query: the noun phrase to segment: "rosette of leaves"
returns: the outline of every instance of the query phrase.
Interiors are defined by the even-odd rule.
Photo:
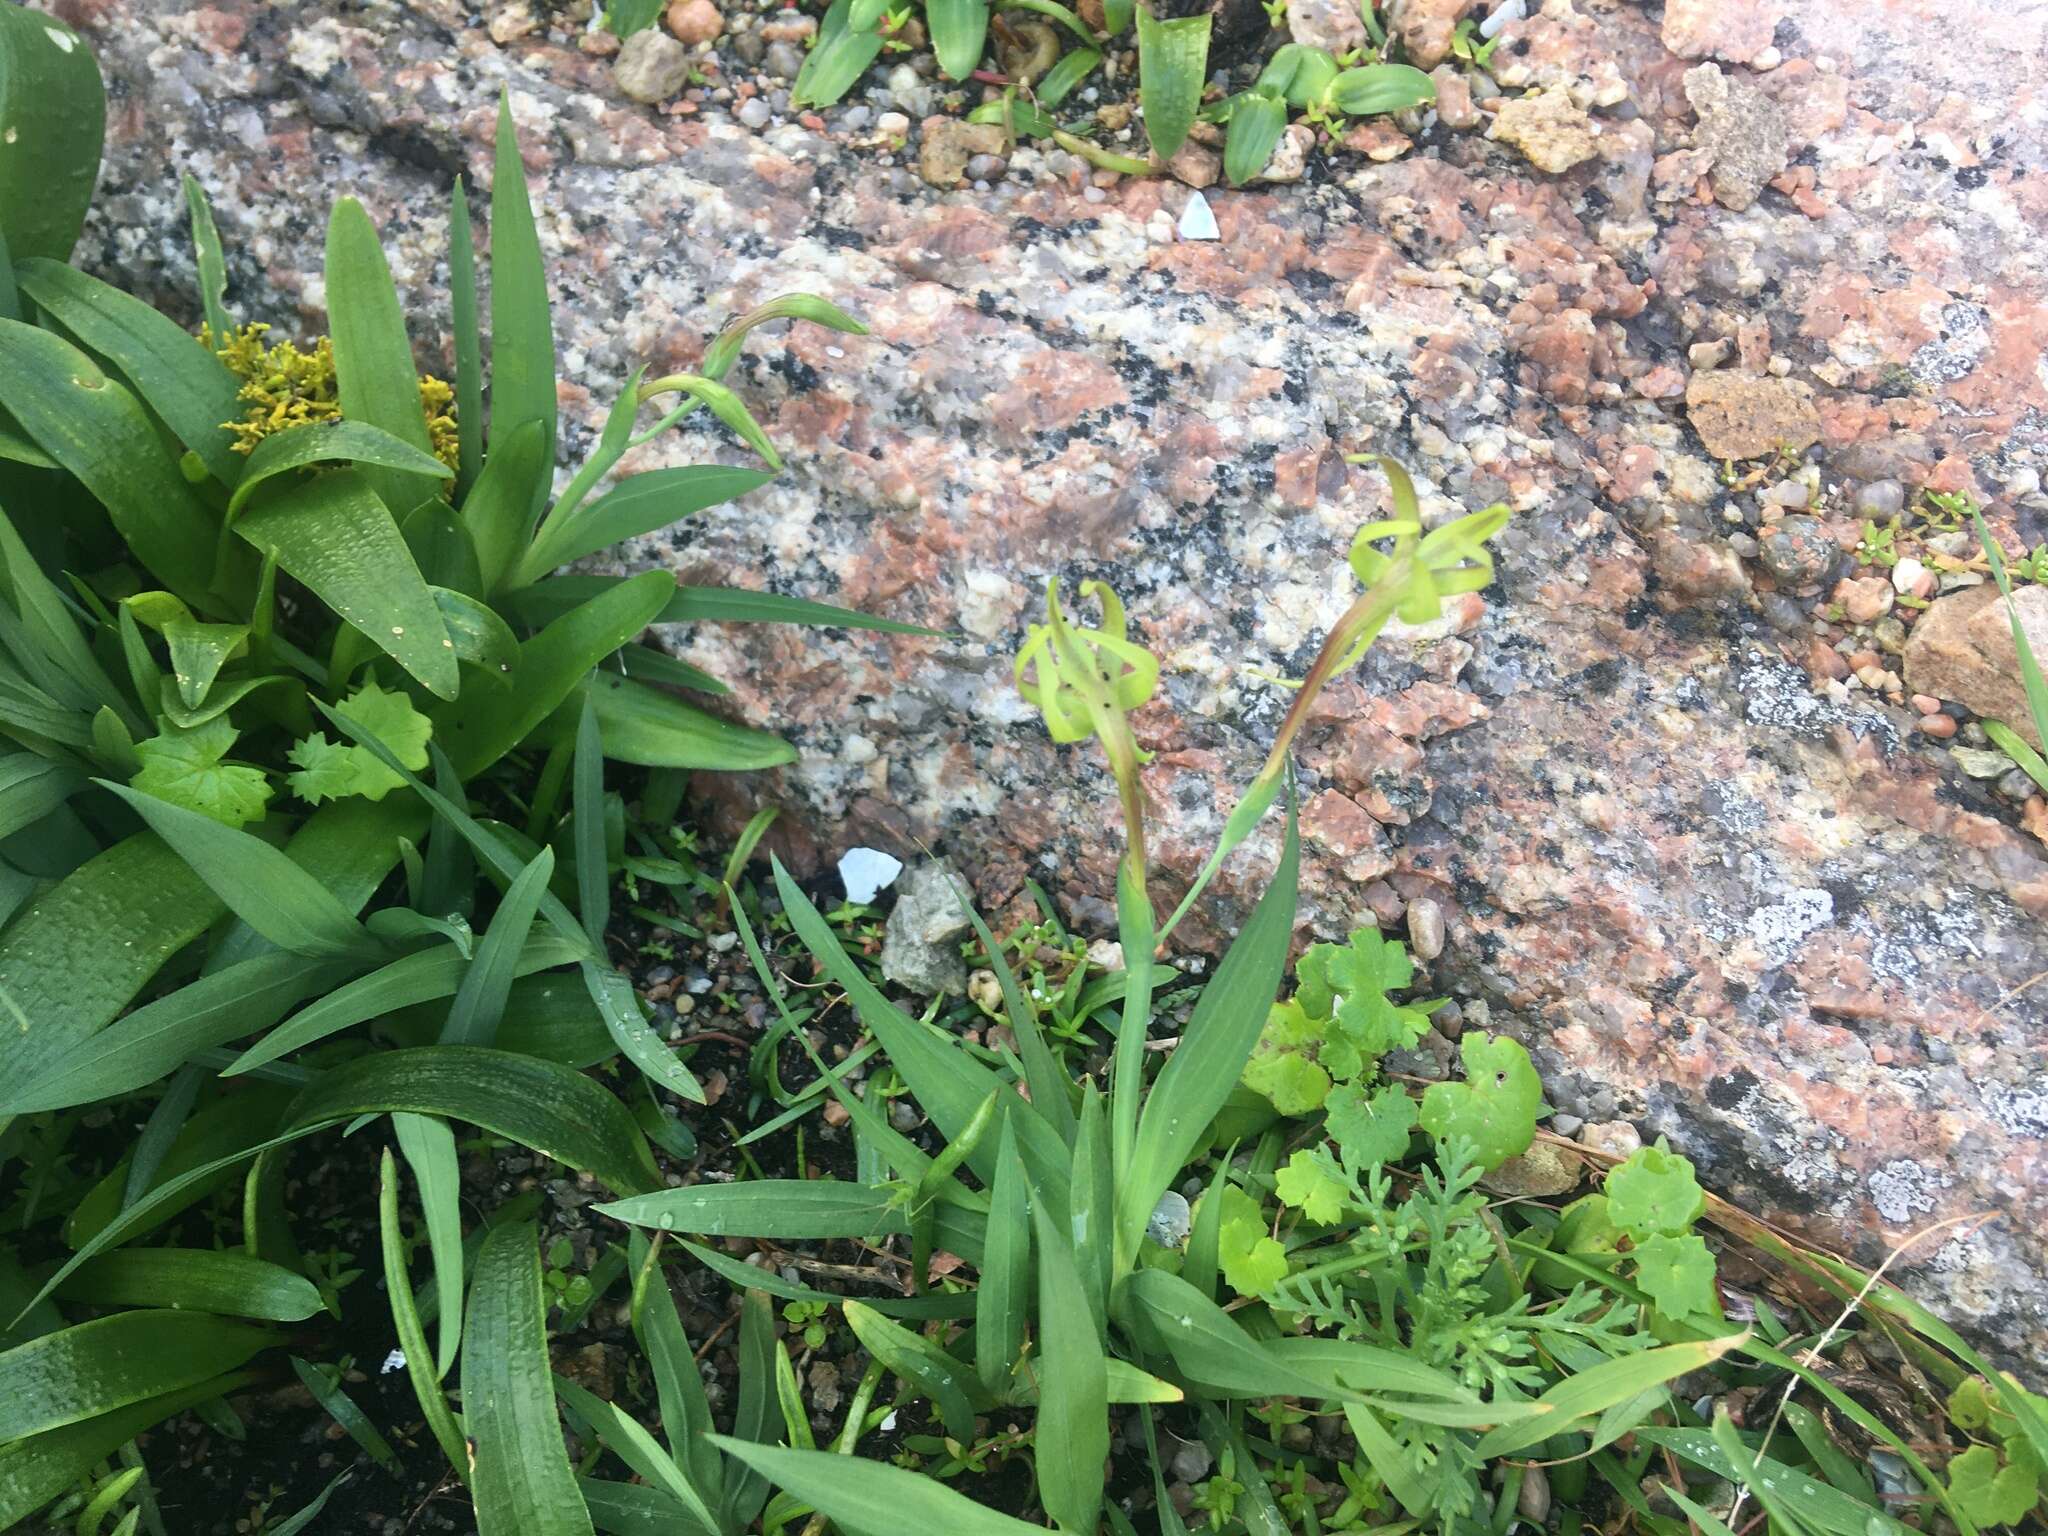
[[[1387,994],[1406,989],[1413,979],[1413,965],[1403,944],[1385,939],[1376,928],[1355,930],[1347,945],[1315,944],[1304,951],[1297,965],[1296,992],[1287,1001],[1274,1005],[1241,1080],[1266,1097],[1282,1115],[1307,1115],[1321,1109],[1333,1085],[1370,1077],[1386,1052],[1412,1047],[1427,1030],[1429,1016],[1441,999],[1398,1005]]]
[[[1716,1264],[1706,1242],[1692,1229],[1705,1209],[1705,1197],[1691,1162],[1660,1141],[1640,1148],[1607,1172],[1601,1192],[1583,1197],[1563,1209],[1550,1247],[1578,1259],[1620,1266],[1666,1321],[1680,1324],[1716,1324],[1723,1316],[1715,1286]],[[1568,1272],[1556,1265],[1538,1266],[1554,1279]]]
[[[1407,64],[1371,63],[1345,69],[1327,50],[1291,42],[1277,49],[1252,87],[1203,112],[1208,120],[1228,123],[1223,166],[1230,185],[1239,185],[1263,172],[1288,123],[1290,111],[1299,112],[1309,123],[1334,125],[1343,118],[1384,115],[1428,105],[1435,101],[1435,86],[1429,75]]]

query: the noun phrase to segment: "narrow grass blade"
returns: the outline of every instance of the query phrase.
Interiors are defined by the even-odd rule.
[[[1074,1150],[1067,1239],[1079,1271],[1082,1293],[1099,1334],[1104,1328],[1109,1291],[1114,1271],[1114,1187],[1109,1134],[1102,1096],[1091,1081],[1086,1088]]]
[[[1036,1190],[1055,1205],[1054,1214],[1064,1219],[1071,1153],[1042,1115],[1013,1112],[1023,1107],[999,1077],[969,1058],[956,1044],[912,1020],[889,1002],[845,953],[832,929],[777,860],[773,868],[777,888],[797,935],[835,981],[845,989],[864,1025],[878,1038],[922,1106],[949,1140],[961,1136],[990,1091],[1002,1090],[1009,1101],[1018,1149]],[[983,1181],[992,1180],[996,1146],[985,1141],[968,1162]]]
[[[593,1528],[568,1464],[551,1384],[537,1231],[530,1222],[500,1225],[487,1235],[478,1255],[463,1357],[465,1426],[469,1437],[472,1492],[480,1536],[591,1536]]]
[[[1004,1000],[1006,1016],[1016,1041],[1032,1108],[1051,1125],[1062,1141],[1072,1146],[1077,1130],[1068,1077],[1050,1052],[1036,1012],[1017,979],[1002,946],[985,923],[967,890],[955,887],[961,907],[988,956]]]
[[[152,1184],[170,1148],[184,1127],[197,1100],[205,1076],[198,1068],[187,1065],[177,1071],[154,1107],[131,1151],[122,1200],[123,1208],[135,1203]]]
[[[953,1536],[1043,1536],[1043,1528],[990,1510],[940,1482],[885,1463],[826,1452],[765,1447],[722,1436],[712,1436],[713,1444],[845,1527],[859,1532],[931,1531]]]
[[[437,1372],[414,1300],[399,1223],[398,1181],[393,1156],[387,1147],[380,1159],[379,1203],[381,1250],[385,1283],[401,1352],[425,1420],[458,1477],[467,1476],[468,1462],[465,1443],[439,1382],[445,1366]],[[461,1307],[461,1243],[458,1229],[454,1261],[455,1286],[452,1303],[445,1298],[440,1321],[443,1341],[449,1340],[458,1325]],[[435,1260],[437,1284],[447,1272],[438,1253]],[[451,1303],[458,1324],[449,1322]],[[431,1242],[434,1222],[430,1213],[428,1221]]]
[[[301,1383],[335,1422],[386,1472],[396,1476],[401,1469],[398,1457],[386,1438],[341,1386],[334,1375],[294,1355],[290,1362]]]
[[[394,1132],[418,1186],[439,1301],[438,1338],[434,1370],[437,1379],[444,1378],[455,1361],[459,1344],[464,1272],[462,1220],[460,1205],[460,1172],[453,1133],[443,1119],[401,1111],[391,1116]]]
[[[705,1093],[700,1083],[670,1047],[657,1036],[643,1014],[631,979],[593,960],[584,959],[581,968],[587,990],[615,1044],[651,1083],[693,1103],[705,1103]]]
[[[1190,1157],[1239,1078],[1262,1029],[1285,967],[1296,907],[1299,842],[1291,803],[1281,858],[1271,882],[1200,997],[1176,1049],[1157,1078],[1142,1110],[1129,1176],[1119,1190],[1118,1238],[1120,1250],[1133,1253],[1157,1202]]]
[[[610,894],[604,830],[603,785],[604,752],[594,708],[586,692],[578,723],[571,778],[571,797],[579,913],[585,931],[595,952],[602,954],[610,913]]]
[[[372,952],[376,946],[366,931],[332,894],[282,851],[252,835],[197,813],[103,779],[95,781],[128,803],[156,833],[184,859],[220,900],[266,939],[291,952],[315,958],[339,958]]]
[[[712,1487],[720,1472],[719,1458],[702,1437],[714,1427],[704,1383],[655,1246],[637,1232],[632,1235],[635,1272],[631,1316],[632,1327],[654,1377],[661,1424],[673,1461],[699,1486]]]
[[[541,898],[547,890],[556,864],[553,849],[545,847],[523,868],[507,890],[474,957],[465,970],[441,1036],[441,1044],[493,1045],[523,956],[534,948],[532,929]],[[543,952],[567,947],[558,944],[545,946]]]
[[[1483,1459],[1512,1454],[1577,1425],[1580,1421],[1691,1371],[1703,1368],[1748,1340],[1748,1334],[1734,1334],[1717,1340],[1672,1345],[1613,1359],[1562,1380],[1534,1401],[1535,1416],[1515,1423],[1505,1423],[1481,1438],[1474,1452]]]
[[[707,508],[737,498],[773,479],[772,472],[719,465],[700,465],[648,471],[625,478],[604,496],[577,509],[568,519],[552,520],[521,560],[514,585],[527,585],[558,567],[630,539],[668,527]]]
[[[449,755],[464,783],[478,775],[540,726],[582,684],[597,663],[639,635],[673,592],[673,577],[664,571],[648,571],[617,585],[557,619],[522,645],[509,690],[470,689],[460,700],[433,710],[434,738]]]
[[[211,208],[201,185],[189,172],[180,181],[187,206],[203,312],[213,346],[217,349],[234,325],[224,303],[226,276],[223,249]]]
[[[456,375],[455,383],[458,454],[456,495],[458,503],[477,480],[482,461],[483,427],[483,386],[476,258],[464,177],[456,176],[451,195],[449,230],[450,299]]]
[[[336,201],[327,230],[325,280],[338,396],[343,417],[376,426],[428,455],[432,448],[419,391],[418,372],[393,280],[374,226],[360,203],[347,196]],[[387,506],[405,511],[438,492],[433,478],[378,466],[365,471],[368,482]]]
[[[1802,1525],[1825,1536],[1905,1536],[1910,1528],[1891,1516],[1771,1457],[1758,1458],[1755,1451],[1737,1439],[1731,1448],[1710,1430],[1644,1427],[1635,1432],[1638,1439],[1663,1448],[1727,1481],[1744,1484],[1759,1492],[1758,1485],[1768,1478],[1774,1496],[1792,1510]]]
[[[702,1494],[646,1428],[628,1414],[563,1377],[555,1377],[555,1393],[638,1477],[669,1494],[700,1526],[715,1531],[720,1525]]]

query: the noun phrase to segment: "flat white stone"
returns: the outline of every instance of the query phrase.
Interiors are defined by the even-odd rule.
[[[901,861],[882,851],[862,847],[849,850],[839,860],[838,869],[849,901],[856,904],[865,904],[872,901],[878,893],[894,882],[904,867]]]
[[[1220,231],[1212,209],[1201,191],[1192,191],[1178,223],[1178,236],[1183,241],[1220,240]]]

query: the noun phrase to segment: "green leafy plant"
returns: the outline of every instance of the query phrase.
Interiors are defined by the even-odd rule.
[[[1343,118],[1382,115],[1428,105],[1435,100],[1435,85],[1427,74],[1407,64],[1375,63],[1345,68],[1326,50],[1290,42],[1277,49],[1251,89],[1225,99],[1202,114],[1208,120],[1228,123],[1223,166],[1231,185],[1240,185],[1264,170],[1287,124],[1290,109],[1301,112],[1308,122],[1340,131]]]
[[[6,270],[12,261],[31,258],[68,259],[81,229],[97,178],[104,132],[104,90],[95,58],[69,24],[55,16],[0,0],[0,134],[7,152],[0,156],[0,316],[11,317],[17,312]]]
[[[1384,1053],[1413,1046],[1427,1030],[1429,1014],[1442,1000],[1403,1005],[1390,1002],[1386,993],[1407,988],[1414,972],[1404,945],[1383,939],[1376,928],[1355,931],[1348,945],[1316,944],[1304,951],[1297,965],[1295,995],[1273,1007],[1241,1078],[1246,1086],[1264,1095],[1282,1115],[1304,1115],[1321,1108],[1333,1085],[1370,1078]]]
[[[215,223],[189,181],[206,339],[30,246],[17,248],[0,320],[0,934],[0,1004],[18,1022],[0,1095],[0,1165],[37,1187],[53,1164],[9,1156],[106,1105],[139,1106],[145,1128],[111,1170],[80,1182],[55,1213],[72,1256],[29,1273],[9,1265],[0,1368],[53,1383],[0,1427],[0,1525],[14,1527],[156,1421],[239,1388],[280,1358],[281,1323],[358,1304],[353,1261],[330,1246],[301,1252],[283,1199],[287,1148],[362,1117],[387,1116],[419,1190],[434,1282],[411,1312],[390,1292],[416,1390],[458,1477],[469,1465],[439,1383],[459,1356],[467,1275],[492,1270],[464,1252],[452,1120],[485,1128],[631,1195],[659,1182],[642,1132],[619,1100],[578,1069],[624,1055],[645,1095],[704,1096],[685,1062],[657,1036],[603,947],[614,873],[630,864],[606,760],[647,769],[657,796],[688,770],[786,761],[784,743],[718,719],[670,690],[720,685],[637,640],[650,623],[692,620],[876,623],[823,605],[643,577],[557,577],[557,567],[762,484],[780,459],[725,379],[753,328],[781,319],[860,329],[822,300],[788,295],[739,317],[710,342],[699,373],[629,377],[597,441],[560,496],[553,495],[556,380],[545,273],[507,107],[500,107],[487,349],[461,188],[451,222],[456,378],[441,390],[421,378],[377,235],[359,204],[343,198],[327,230],[330,339],[286,354],[228,314]],[[765,467],[696,466],[611,478],[626,454],[697,410],[716,416]],[[237,1265],[163,1245],[178,1214],[229,1189],[241,1194]],[[326,1361],[299,1361],[301,1378],[361,1445],[383,1446]],[[610,1255],[587,1276],[556,1268],[565,1316],[586,1308],[624,1263]],[[476,1411],[481,1386],[465,1383],[466,1432],[481,1453],[514,1423]],[[18,11],[0,8],[0,101],[16,84]],[[407,1266],[393,1208],[385,1220],[387,1281]]]
[[[1990,534],[1973,502],[1966,505],[2005,606],[2035,739],[2048,744],[2048,686],[2014,600],[2003,551]],[[1984,727],[1996,745],[2014,759],[2043,792],[2048,794],[2048,761],[2004,722],[1987,721]]]
[[[926,1295],[927,1317],[973,1316],[972,1335],[909,1327],[872,1302],[845,1301],[846,1321],[871,1354],[928,1403],[953,1443],[972,1444],[977,1413],[1035,1403],[1035,1482],[1044,1509],[1064,1530],[1093,1531],[1100,1515],[1110,1404],[1218,1400],[1246,1394],[1306,1394],[1479,1429],[1550,1410],[1482,1402],[1458,1376],[1415,1361],[1391,1383],[1377,1369],[1382,1352],[1331,1339],[1311,1358],[1243,1324],[1214,1299],[1228,1186],[1219,1178],[1181,1257],[1148,1236],[1170,1188],[1201,1150],[1251,1056],[1280,978],[1292,916],[1296,842],[1290,813],[1279,872],[1196,1003],[1177,1048],[1148,1083],[1145,1044],[1153,1013],[1149,968],[1127,975],[1107,1088],[1066,1074],[992,934],[973,916],[1001,988],[1017,1051],[1001,1066],[986,1065],[951,1036],[933,1034],[884,999],[787,872],[776,868],[776,889],[795,935],[848,998],[945,1141],[937,1154],[913,1144],[820,1058],[815,1064],[884,1177],[843,1184],[765,1179],[665,1191],[603,1205],[604,1213],[645,1229],[777,1239],[909,1235],[912,1287],[926,1289],[930,1255],[939,1247],[977,1266],[981,1282],[970,1296]],[[1117,881],[1123,955],[1154,951],[1138,741],[1129,715],[1156,687],[1157,665],[1131,638],[1120,602],[1100,584],[1088,585],[1103,621],[1092,629],[1071,621],[1054,593],[1018,659],[1019,683],[1057,741],[1097,740],[1117,782],[1128,834]],[[1359,566],[1372,583],[1365,618],[1333,631],[1306,694],[1370,642],[1374,614],[1434,612],[1437,593],[1475,575],[1467,566],[1500,519],[1491,517],[1421,551],[1419,528],[1368,529]],[[1319,954],[1305,983],[1328,1018],[1350,1009],[1346,1028],[1390,1028],[1383,989],[1399,975],[1376,946]],[[894,1488],[907,1473],[882,1467],[831,1479],[804,1468],[823,1453],[757,1453],[731,1448],[829,1516],[860,1529],[872,1516],[865,1489]],[[1630,1381],[1628,1397],[1712,1357],[1722,1345],[1684,1345],[1657,1353]],[[770,999],[787,1009],[774,971],[737,906],[734,914]],[[990,1530],[1015,1523],[977,1509],[950,1528]],[[1289,1192],[1321,1211],[1323,1194],[1289,1168]],[[692,1243],[689,1250],[722,1273],[736,1268],[713,1249]],[[903,1510],[954,1506],[905,1488]],[[1392,556],[1369,549],[1375,531],[1396,540]],[[1362,1123],[1388,1108],[1344,1105]]]

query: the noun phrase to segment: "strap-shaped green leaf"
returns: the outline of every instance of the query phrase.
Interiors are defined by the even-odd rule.
[[[229,501],[228,516],[234,519],[264,482],[291,471],[324,462],[345,461],[445,479],[453,473],[432,454],[392,435],[389,431],[365,421],[337,420],[299,425],[264,437],[249,455],[239,483]]]
[[[1259,1036],[1284,971],[1296,907],[1299,844],[1291,803],[1281,859],[1268,887],[1200,997],[1177,1047],[1156,1079],[1142,1109],[1131,1167],[1119,1194],[1118,1235],[1124,1251],[1133,1252],[1159,1198],[1178,1175],[1237,1082]]]
[[[79,234],[96,183],[104,134],[104,89],[93,52],[70,25],[47,12],[0,5],[0,123],[5,125],[5,153],[0,155],[0,238],[18,260],[33,258],[68,259]]]
[[[1104,1490],[1104,1468],[1109,1452],[1107,1366],[1099,1326],[1099,1300],[1089,1292],[1094,1280],[1082,1272],[1091,1248],[1106,1253],[1111,1246],[1104,1233],[1089,1233],[1088,1248],[1077,1248],[1054,1226],[1040,1201],[1032,1206],[1038,1253],[1038,1445],[1054,1449],[1033,1459],[1041,1501],[1064,1531],[1095,1532]],[[1084,1109],[1081,1134],[1086,1140],[1089,1115]]]
[[[123,786],[100,780],[101,785],[128,802],[150,827],[185,860],[216,897],[264,937],[288,951],[315,957],[346,957],[374,952],[374,942],[353,915],[323,886],[282,851],[247,832]]]
[[[1043,1528],[985,1508],[943,1483],[883,1462],[827,1452],[760,1446],[720,1435],[710,1438],[724,1452],[761,1472],[779,1487],[807,1503],[847,1529],[864,1532],[926,1531],[955,1536],[1044,1536]]]
[[[151,1309],[120,1312],[50,1334],[0,1353],[0,1377],[9,1387],[0,1397],[0,1444],[78,1422],[234,1369],[277,1338],[271,1331],[245,1323],[194,1313]]]
[[[342,468],[295,485],[284,494],[245,509],[233,526],[238,534],[305,586],[439,698],[454,699],[458,689],[457,657],[438,606],[386,504],[375,491],[366,471]]]
[[[150,831],[129,837],[86,862],[31,903],[0,938],[0,1025],[8,1034],[8,1085],[35,1081],[116,1017],[171,955],[205,931],[226,908],[170,845]]]
[[[1146,3],[1138,3],[1136,13],[1140,74],[1140,96],[1147,135],[1154,152],[1163,160],[1170,160],[1183,144],[1197,116],[1206,79],[1212,16],[1208,12],[1161,22]]]
[[[379,1199],[381,1251],[386,1286],[401,1350],[423,1414],[458,1476],[465,1476],[468,1469],[466,1446],[439,1383],[447,1365],[436,1370],[413,1295],[398,1214],[398,1181],[392,1153],[386,1148],[380,1160]],[[442,1278],[449,1267],[437,1252],[436,1277],[441,1299],[440,1324],[444,1344],[459,1335],[462,1292],[462,1248],[458,1220],[453,1261],[454,1284],[450,1288]],[[430,1239],[435,1225],[429,1214]]]
[[[1286,126],[1287,105],[1284,99],[1253,91],[1240,98],[1231,112],[1225,144],[1224,167],[1226,176],[1232,186],[1241,185],[1264,170]]]
[[[624,479],[602,497],[579,508],[570,518],[545,528],[520,561],[513,584],[525,586],[558,567],[632,538],[661,529],[712,506],[733,500],[771,481],[774,472],[722,465],[700,465],[648,471]]]
[[[457,702],[434,710],[434,738],[445,750],[465,782],[519,744],[573,693],[599,661],[639,635],[673,592],[673,577],[664,571],[649,571],[611,588],[560,617],[522,644],[509,690],[472,689]]]
[[[435,1271],[439,1326],[434,1375],[443,1378],[456,1360],[460,1337],[464,1269],[459,1165],[453,1135],[443,1118],[402,1111],[391,1116],[394,1133],[417,1182]]]
[[[943,72],[949,79],[964,80],[980,65],[989,19],[988,0],[927,0],[925,14],[935,54]]]
[[[395,287],[375,228],[359,201],[345,196],[335,203],[327,230],[325,281],[338,397],[343,417],[380,428],[423,453],[431,454],[432,445],[420,396],[418,374]],[[433,477],[375,465],[364,473],[387,506],[405,510],[438,491]]]
[[[243,470],[243,457],[234,451],[232,435],[223,425],[243,413],[237,398],[240,382],[217,358],[175,322],[143,302],[80,271],[48,259],[19,262],[15,275],[23,292],[94,352],[111,361],[137,393],[222,485],[234,486]]]
[[[481,467],[484,435],[480,315],[477,293],[477,267],[465,178],[456,176],[450,198],[449,236],[450,308],[456,371],[455,391],[458,444],[458,501],[476,481]]]
[[[139,1248],[106,1253],[77,1268],[57,1292],[63,1300],[101,1307],[151,1307],[280,1322],[303,1321],[322,1309],[318,1288],[302,1275],[241,1252],[172,1248]]]
[[[0,405],[32,440],[81,482],[103,506],[133,553],[153,574],[194,608],[217,612],[220,604],[210,596],[219,521],[187,482],[142,405],[124,385],[107,377],[88,356],[53,334],[15,321],[0,320]]]
[[[463,1398],[470,1453],[472,1492],[480,1536],[593,1536],[593,1529],[567,1459],[550,1376],[537,1230],[530,1222],[505,1223],[488,1232],[477,1258],[463,1366]]]
[[[815,44],[802,65],[791,93],[792,104],[799,107],[829,105],[844,96],[879,55],[885,40],[878,28],[860,32],[850,27],[851,0],[833,0],[821,22]]]
[[[643,1138],[621,1102],[593,1079],[552,1062],[474,1047],[434,1046],[382,1052],[347,1063],[311,1084],[286,1110],[290,1128],[324,1125],[356,1115],[401,1110],[466,1120],[595,1176],[613,1189],[631,1195],[658,1186],[659,1178]]]
[[[536,421],[542,425],[541,463],[551,472],[557,441],[557,406],[552,322],[545,269],[508,92],[501,92],[496,133],[490,238],[491,266],[491,415],[490,454],[495,455],[509,434],[525,422]],[[529,528],[549,488],[545,475],[531,484],[526,524]]]
[[[182,190],[187,206],[203,312],[213,345],[218,349],[234,323],[224,304],[226,279],[223,249],[210,205],[202,186],[189,172],[181,177]]]

